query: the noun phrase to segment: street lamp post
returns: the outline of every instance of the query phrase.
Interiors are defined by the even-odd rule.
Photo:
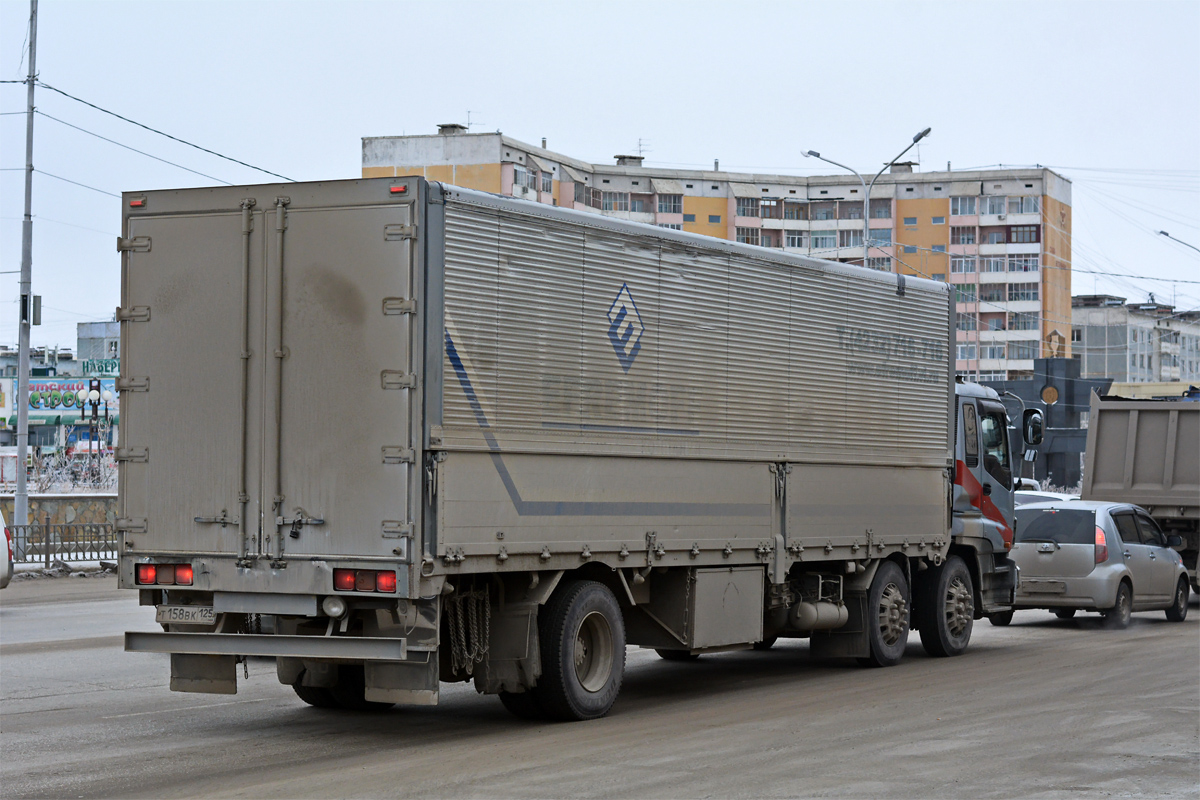
[[[869,204],[871,191],[875,183],[882,173],[890,167],[910,150],[914,146],[931,132],[931,128],[927,127],[913,137],[912,142],[908,145],[895,157],[884,165],[868,185],[858,172],[845,165],[821,156],[818,152],[810,150],[802,154],[806,157],[813,157],[847,170],[856,175],[863,185],[865,193],[863,202],[864,208],[863,214],[864,224],[864,262],[862,266],[866,266],[870,245],[869,228],[870,208]]]
[[[1158,235],[1164,236],[1171,240],[1197,251],[1200,252],[1200,249],[1193,245],[1178,239],[1165,231],[1157,231]]]

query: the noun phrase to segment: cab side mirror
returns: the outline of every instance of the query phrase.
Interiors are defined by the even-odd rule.
[[[1038,445],[1043,441],[1044,425],[1044,418],[1042,412],[1036,409],[1026,409],[1023,415],[1023,437],[1026,444],[1031,445]]]

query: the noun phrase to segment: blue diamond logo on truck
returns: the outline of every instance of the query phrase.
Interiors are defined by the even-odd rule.
[[[608,336],[623,370],[627,373],[631,367],[640,350],[640,341],[645,328],[627,284],[623,284],[608,312],[609,325]]]

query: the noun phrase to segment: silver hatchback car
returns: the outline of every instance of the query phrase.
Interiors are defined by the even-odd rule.
[[[1190,587],[1180,554],[1171,548],[1182,545],[1179,535],[1165,535],[1142,508],[1128,504],[1071,500],[1028,504],[1017,508],[1014,543],[1010,556],[1020,569],[1020,582],[1014,597],[1014,609],[1049,609],[1065,620],[1080,610],[1100,611],[1107,627],[1124,628],[1128,623],[1132,612],[1165,609],[1168,620],[1183,621],[1187,613]],[[1012,611],[988,616],[994,624],[1007,625],[1012,619]]]

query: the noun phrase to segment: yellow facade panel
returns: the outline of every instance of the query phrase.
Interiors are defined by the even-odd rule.
[[[453,165],[437,165],[435,166],[426,166],[424,172],[427,180],[453,184],[455,169]]]
[[[385,167],[362,167],[362,178],[368,178],[393,177],[395,174],[395,168],[390,165]]]
[[[1072,211],[1071,207],[1045,194],[1042,198],[1042,244],[1043,252],[1041,273],[1043,357],[1071,357],[1071,237]]]
[[[950,238],[948,197],[925,199],[897,199],[896,204],[895,235],[897,271],[903,274],[926,276],[941,275],[943,281],[949,273],[949,255],[944,252],[932,252],[935,245],[947,250]],[[904,245],[917,247],[916,253],[904,253]],[[906,218],[915,219],[915,225],[904,224]],[[943,221],[938,224],[932,223],[935,217]]]
[[[683,211],[685,218],[682,230],[722,239],[728,239],[728,222],[727,218],[729,203],[727,198],[694,197],[684,195],[683,200]],[[687,221],[687,215],[694,215],[694,222]],[[720,222],[710,222],[710,217],[717,217]]]
[[[455,165],[452,182],[455,186],[493,193],[501,193],[501,164]]]

